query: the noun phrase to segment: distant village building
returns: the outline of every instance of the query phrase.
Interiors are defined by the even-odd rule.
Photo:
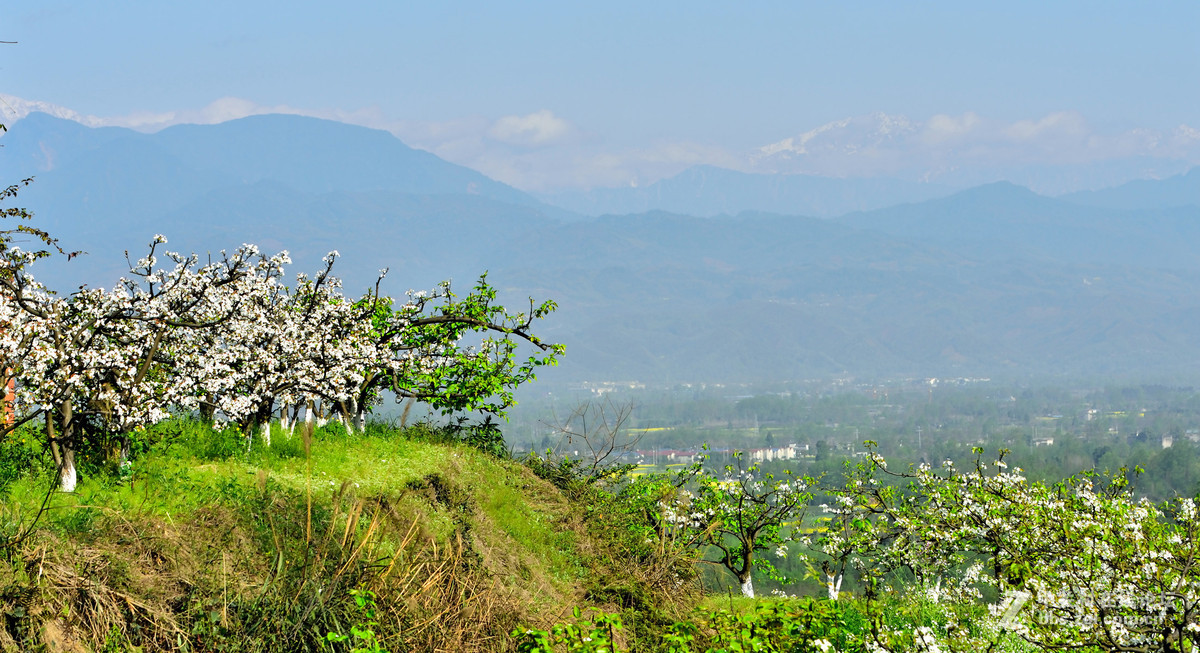
[[[771,447],[752,449],[748,452],[750,460],[756,462],[766,462],[778,460],[793,460],[797,458],[800,448],[797,444],[793,443],[780,447]],[[805,445],[803,450],[807,450],[807,445]]]

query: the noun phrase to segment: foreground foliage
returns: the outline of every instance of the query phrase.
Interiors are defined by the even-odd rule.
[[[793,487],[793,479],[757,478],[744,487],[712,471],[638,476],[616,484],[579,481],[586,470],[564,461],[507,462],[483,426],[419,424],[403,430],[375,423],[353,436],[339,422],[291,439],[277,425],[274,445],[246,448],[243,432],[175,419],[148,430],[149,449],[134,452],[131,469],[104,468],[102,455],[82,458],[89,473],[74,494],[53,494],[39,526],[17,541],[45,497],[41,490],[57,471],[34,436],[2,458],[11,475],[0,510],[0,525],[11,544],[0,567],[0,603],[8,617],[0,629],[0,650],[386,651],[480,650],[575,651],[1195,651],[1197,585],[1194,500],[1154,506],[1131,497],[1123,477],[1079,477],[1054,486],[1029,482],[999,460],[967,471],[918,467],[897,472],[876,455],[849,469],[845,482]],[[707,598],[698,589],[698,565],[722,556],[708,539],[740,518],[735,506],[780,484],[807,495],[828,521],[819,530],[784,524],[755,545],[786,538],[787,551],[758,551],[781,571],[759,570],[764,582],[799,563],[826,582],[845,574],[844,591],[801,598]],[[726,508],[696,510],[720,490]],[[738,545],[735,533],[725,533],[726,547]],[[680,519],[696,512],[717,520]]]

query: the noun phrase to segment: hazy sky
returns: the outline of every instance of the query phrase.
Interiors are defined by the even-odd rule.
[[[886,175],[894,169],[842,161],[837,170],[800,146],[802,135],[842,119],[880,114],[908,119],[909,136],[889,147],[946,166],[961,165],[962,156],[989,157],[994,166],[1099,162],[1141,156],[1194,165],[1200,161],[1200,10],[1198,2],[815,2],[605,2],[581,9],[574,3],[226,2],[19,2],[6,5],[0,39],[20,42],[0,47],[0,94],[48,103],[116,124],[152,129],[180,121],[215,121],[267,110],[297,111],[389,129],[406,141],[525,188],[544,190],[649,181],[697,162],[747,169]],[[825,131],[830,148],[861,145],[880,127],[877,119],[851,133]],[[793,154],[791,168],[753,158],[763,146],[783,143],[774,149]],[[944,152],[952,135],[954,158]]]

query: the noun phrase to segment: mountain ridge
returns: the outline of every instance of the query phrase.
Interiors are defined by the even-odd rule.
[[[393,295],[453,278],[457,289],[487,270],[506,304],[521,305],[526,297],[556,300],[560,307],[538,335],[569,346],[562,366],[541,375],[550,385],[582,380],[637,379],[650,383],[768,381],[848,374],[865,376],[1192,375],[1200,368],[1200,326],[1181,317],[1200,312],[1200,259],[1190,245],[1200,241],[1200,209],[1099,209],[999,182],[932,199],[825,218],[746,209],[699,217],[661,210],[587,218],[557,212],[494,181],[472,190],[465,182],[483,177],[406,147],[384,132],[315,123],[296,117],[262,116],[229,125],[179,128],[156,134],[83,128],[34,116],[17,124],[0,151],[0,173],[13,180],[31,171],[38,179],[17,198],[67,247],[92,252],[73,261],[39,261],[36,276],[60,288],[109,284],[121,274],[126,249],[135,257],[155,232],[168,235],[171,249],[204,252],[255,242],[268,251],[290,250],[296,263],[288,270],[311,272],[330,249],[343,253],[336,269],[353,295],[374,281],[379,268],[391,268],[383,290]]]
[[[800,174],[761,174],[741,172],[714,166],[702,165],[691,167],[676,175],[643,187],[631,188],[603,188],[577,192],[564,192],[540,195],[543,201],[586,215],[638,213],[653,210],[664,210],[705,217],[756,210],[789,214],[831,217],[855,210],[877,208],[901,202],[928,199],[952,192],[952,188],[888,178],[848,179]]]
[[[1133,180],[1115,187],[1094,191],[1082,191],[1062,196],[1062,199],[1086,205],[1107,208],[1138,209],[1150,209],[1173,208],[1185,206],[1200,206],[1200,167],[1194,167],[1185,173],[1160,179]]]

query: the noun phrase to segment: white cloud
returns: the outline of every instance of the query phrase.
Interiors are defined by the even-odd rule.
[[[1200,143],[1200,129],[1195,128],[1182,124],[1174,130],[1171,136],[1173,141],[1181,145],[1190,145]]]
[[[549,110],[542,110],[522,116],[506,116],[499,119],[493,124],[488,133],[491,138],[504,143],[522,146],[544,146],[560,140],[570,133],[571,128],[568,122],[557,117]]]
[[[967,137],[974,131],[983,125],[983,121],[976,113],[968,112],[958,117],[941,114],[931,117],[925,124],[920,136],[923,141],[930,144],[939,144],[958,141]]]
[[[1082,116],[1076,112],[1056,112],[1037,120],[1022,120],[1011,124],[1004,130],[1005,136],[1014,141],[1029,141],[1053,139],[1057,140],[1066,139],[1077,140],[1085,137],[1091,132]]]

